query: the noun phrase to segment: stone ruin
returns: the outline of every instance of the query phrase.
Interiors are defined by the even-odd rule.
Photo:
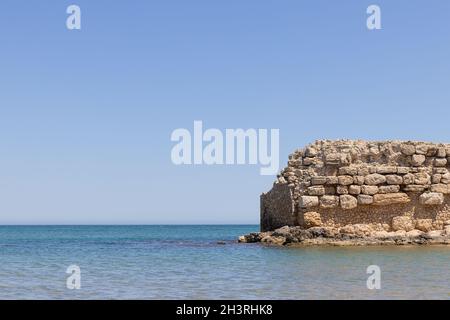
[[[303,149],[296,151],[289,156],[288,166],[282,170],[270,191],[261,195],[261,231],[269,231],[285,226],[299,226],[306,229],[313,227],[351,228],[356,225],[369,227],[371,231],[382,231],[386,232],[420,230],[424,232],[443,229],[446,221],[450,220],[450,144],[440,144],[406,141],[395,141],[373,142],[346,140],[319,140]]]

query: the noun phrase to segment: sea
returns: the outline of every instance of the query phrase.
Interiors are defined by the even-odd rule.
[[[272,247],[257,244],[237,244],[237,236],[258,230],[258,225],[179,225],[97,226],[0,226],[0,299],[262,299],[267,300],[290,299],[450,299],[450,246],[396,246],[362,247]]]

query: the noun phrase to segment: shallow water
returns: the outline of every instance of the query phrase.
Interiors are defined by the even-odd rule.
[[[256,225],[226,225],[216,226],[0,226],[0,299],[341,299],[432,299],[450,299],[450,247],[440,246],[418,247],[316,247],[294,248],[265,247],[258,244],[239,244],[235,241],[238,236],[259,229]],[[71,265],[78,265],[81,270],[81,290],[66,289],[66,268]],[[381,290],[368,290],[366,283],[368,276],[365,271],[369,265],[378,265],[381,270]],[[225,244],[217,244],[224,239]]]

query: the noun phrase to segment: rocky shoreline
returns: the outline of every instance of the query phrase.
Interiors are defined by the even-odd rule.
[[[446,221],[443,230],[434,230],[426,232],[416,229],[409,231],[400,230],[398,231],[375,231],[366,225],[358,225],[346,226],[341,228],[329,227],[313,227],[306,229],[296,226],[284,226],[273,231],[259,232],[247,234],[239,237],[238,241],[241,243],[261,243],[266,245],[285,246],[310,246],[319,245],[342,246],[394,245],[450,245],[450,221]]]

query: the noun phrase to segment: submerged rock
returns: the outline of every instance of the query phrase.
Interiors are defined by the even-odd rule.
[[[270,232],[253,233],[239,237],[239,242],[250,243],[255,243],[259,242],[267,245],[284,246],[321,245],[346,246],[379,245],[414,245],[437,244],[450,244],[450,225],[444,230],[436,230],[425,232],[415,229],[408,231],[403,230],[393,231],[374,231],[370,226],[361,224],[349,225],[340,228],[328,227],[313,227],[306,229],[299,227],[292,227],[286,226]]]

